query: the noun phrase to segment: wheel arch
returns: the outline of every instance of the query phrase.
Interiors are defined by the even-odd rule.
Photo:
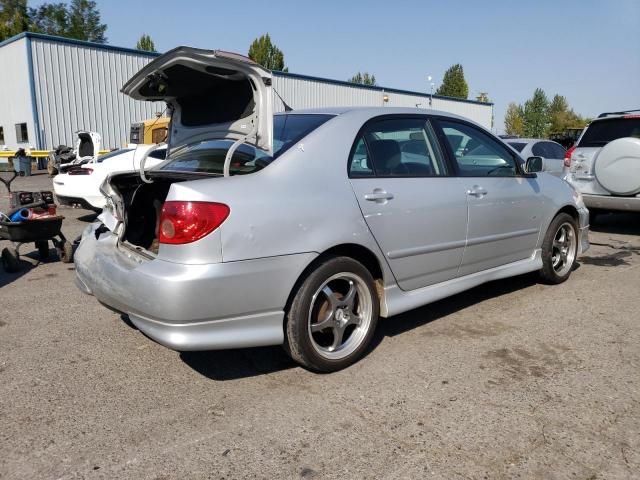
[[[336,257],[343,256],[351,258],[361,263],[371,274],[375,281],[378,295],[381,306],[384,298],[384,272],[382,264],[377,255],[370,249],[362,245],[351,243],[343,243],[327,249],[322,252],[307,265],[298,277],[289,294],[285,307],[285,312],[288,311],[292,301],[297,291],[301,284],[317,265],[328,257]],[[285,314],[285,325],[288,317]]]

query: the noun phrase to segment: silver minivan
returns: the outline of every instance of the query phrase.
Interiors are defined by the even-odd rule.
[[[172,111],[167,161],[136,173],[112,175],[102,186],[108,204],[98,221],[86,229],[75,257],[78,286],[108,306],[122,312],[147,336],[175,350],[204,350],[281,344],[298,363],[316,371],[334,371],[352,364],[368,350],[379,316],[390,317],[492,280],[539,270],[543,282],[560,283],[569,278],[577,255],[587,249],[588,213],[578,193],[557,177],[535,173],[542,168],[540,157],[529,158],[524,168],[515,152],[485,129],[461,117],[431,110],[395,108],[339,108],[273,113],[271,73],[246,58],[227,53],[180,47],[153,60],[124,86],[123,92],[139,100],[166,100]]]

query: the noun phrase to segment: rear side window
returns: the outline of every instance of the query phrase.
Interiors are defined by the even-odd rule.
[[[378,120],[368,123],[357,138],[352,152],[349,164],[349,173],[352,178],[373,176],[382,177],[429,177],[446,175],[445,164],[436,139],[435,134],[429,123],[423,118],[413,118],[399,117]]]
[[[579,142],[578,147],[600,147],[605,145],[611,141],[621,138],[630,137],[640,138],[640,118],[614,118],[595,121],[589,125]]]
[[[559,159],[563,159],[566,152],[566,150],[561,146],[555,143],[551,142],[546,142],[547,151],[549,155],[548,158]]]
[[[550,153],[546,147],[546,143],[544,142],[539,142],[535,144],[534,144],[531,151],[534,156],[540,156],[545,158],[549,157],[549,153]]]
[[[332,115],[316,114],[286,114],[274,116],[273,156],[270,156],[265,152],[246,144],[241,145],[234,153],[230,167],[231,175],[252,173],[267,166],[294,145],[321,125],[333,117]],[[162,165],[161,170],[187,172],[197,172],[222,175],[226,153],[234,142],[226,140],[209,140],[190,145],[171,154],[168,162]]]
[[[522,152],[524,148],[526,145],[526,143],[516,142],[508,142],[509,145],[513,148],[519,152]]]

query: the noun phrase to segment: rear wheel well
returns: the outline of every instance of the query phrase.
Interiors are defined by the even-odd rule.
[[[567,205],[561,209],[557,212],[556,216],[561,213],[566,213],[570,215],[576,222],[576,223],[579,222],[579,216],[578,212],[576,208],[570,205]]]
[[[382,268],[376,255],[367,248],[357,244],[342,244],[333,247],[323,252],[317,257],[305,268],[296,281],[290,293],[285,308],[287,312],[301,284],[317,265],[329,257],[337,257],[342,256],[351,258],[361,263],[371,274],[376,284],[378,296],[381,300],[383,297],[383,277]]]

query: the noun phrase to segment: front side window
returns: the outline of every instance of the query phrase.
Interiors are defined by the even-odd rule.
[[[422,118],[388,118],[374,121],[366,125],[356,140],[349,163],[349,173],[352,178],[373,176],[382,177],[429,177],[447,175],[446,167],[435,137],[435,133],[429,123]]]
[[[479,129],[466,124],[447,120],[440,120],[439,124],[443,131],[457,164],[460,176],[471,177],[498,176],[516,176],[517,170],[514,155],[507,147],[501,144]]]
[[[16,139],[17,143],[27,143],[29,142],[28,135],[28,131],[27,124],[25,123],[20,123],[15,125],[16,131]]]
[[[230,171],[232,175],[253,173],[267,166],[307,135],[333,117],[332,115],[318,114],[292,114],[274,115],[273,156],[269,156],[266,152],[244,143],[235,151],[231,161]],[[226,155],[233,142],[229,140],[206,140],[177,150],[175,153],[170,153],[170,159],[159,168],[163,170],[186,172],[197,172],[218,175],[222,175]]]

